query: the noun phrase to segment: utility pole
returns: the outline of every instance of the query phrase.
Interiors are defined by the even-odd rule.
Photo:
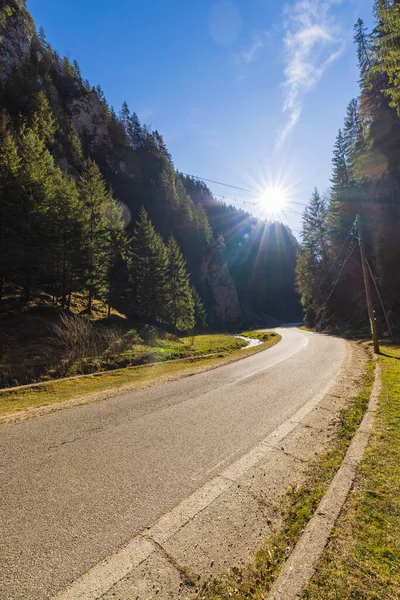
[[[374,276],[368,260],[367,261],[367,265],[370,275],[375,287],[376,292],[380,302],[381,306],[386,322],[388,330],[390,336],[392,341],[394,341],[394,338],[392,330],[386,310],[375,278]]]
[[[370,281],[366,258],[365,254],[365,250],[362,232],[360,215],[357,215],[356,220],[358,232],[358,236],[361,258],[364,282],[365,286],[366,295],[369,318],[374,348],[374,353],[379,354],[380,352],[376,322],[372,299]]]

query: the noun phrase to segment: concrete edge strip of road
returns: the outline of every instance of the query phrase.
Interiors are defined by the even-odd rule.
[[[185,525],[231,488],[240,477],[257,464],[269,453],[276,449],[279,445],[328,394],[340,378],[345,364],[352,352],[351,345],[346,342],[346,352],[341,365],[336,375],[324,389],[305,404],[288,420],[278,427],[255,447],[237,461],[231,465],[220,475],[214,478],[185,499],[168,513],[162,516],[151,526],[141,534],[137,535],[121,549],[114,554],[95,565],[90,570],[53,597],[53,600],[97,600],[108,591],[117,583],[157,551],[158,547],[170,539]]]
[[[332,530],[337,520],[354,482],[357,473],[357,469],[364,455],[371,433],[378,402],[381,383],[380,378],[380,365],[376,359],[374,384],[371,394],[368,408],[347,452],[343,462],[322,499],[314,515],[307,525],[303,533],[270,590],[267,600],[298,600],[313,575],[317,562],[325,548]]]

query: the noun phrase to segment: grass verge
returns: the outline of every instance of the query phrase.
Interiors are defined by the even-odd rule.
[[[311,518],[334,476],[341,464],[348,448],[368,405],[374,378],[374,367],[371,359],[368,364],[362,387],[357,395],[351,399],[347,407],[340,412],[338,425],[331,448],[311,466],[305,483],[297,489],[290,490],[283,501],[282,510],[282,526],[264,544],[257,552],[253,561],[243,568],[234,567],[224,578],[214,579],[204,585],[199,594],[199,598],[206,600],[227,600],[233,598],[242,600],[251,598],[259,600],[265,598],[282,565],[293,549],[308,522]]]
[[[239,335],[252,339],[257,339],[263,342],[265,342],[272,337],[276,336],[277,334],[272,332],[258,331],[244,331],[239,334]]]
[[[382,386],[379,406],[370,443],[359,470],[355,486],[346,502],[327,547],[318,564],[313,578],[303,596],[309,600],[396,600],[400,598],[400,395],[400,346],[382,346],[382,354],[379,358],[382,369]]]
[[[152,364],[125,368],[84,376],[61,380],[56,380],[13,390],[0,390],[0,417],[10,415],[27,409],[60,404],[77,398],[98,399],[92,395],[111,390],[127,387],[147,385],[217,367],[252,355],[271,347],[280,341],[281,337],[277,333],[269,337],[267,342],[253,348],[243,349],[245,342],[224,334],[198,336],[196,343],[196,349],[208,353],[212,352],[213,356],[196,356],[181,360],[174,360]]]

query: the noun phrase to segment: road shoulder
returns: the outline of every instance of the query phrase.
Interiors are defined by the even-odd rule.
[[[356,344],[346,343],[347,349],[346,358],[334,382],[248,454],[203,488],[190,497],[115,555],[95,567],[71,586],[57,596],[59,600],[101,598],[105,600],[127,600],[131,598],[188,598],[201,592],[201,597],[213,597],[207,583],[214,580],[224,582],[228,571],[240,573],[252,558],[257,547],[281,530],[283,522],[281,505],[289,490],[299,489],[306,482],[311,467],[333,442],[338,425],[338,415],[361,384],[367,361],[363,348]]]
[[[223,353],[163,362],[103,372],[28,385],[17,388],[0,390],[0,425],[19,422],[62,410],[118,397],[128,392],[133,392],[157,385],[177,380],[220,367],[252,356],[275,346],[283,338],[275,332],[267,341],[258,346],[247,349],[236,350],[227,355]]]

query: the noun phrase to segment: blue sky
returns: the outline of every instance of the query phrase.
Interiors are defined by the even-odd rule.
[[[352,27],[359,16],[370,26],[372,22],[372,0],[213,0],[56,0],[28,0],[27,5],[37,25],[43,25],[49,42],[61,53],[79,62],[83,76],[94,85],[100,84],[109,102],[118,111],[124,99],[143,121],[162,133],[178,170],[246,188],[259,190],[276,185],[284,187],[291,200],[306,202],[316,185],[322,192],[329,187],[332,148],[338,128],[342,126],[347,102],[358,93],[358,77]],[[226,201],[266,218],[265,204],[249,194],[210,184],[214,194],[235,197]],[[300,215],[284,212],[279,218],[295,229],[300,227]],[[302,210],[290,203],[292,211]],[[257,208],[249,203],[255,199],[258,203]]]

